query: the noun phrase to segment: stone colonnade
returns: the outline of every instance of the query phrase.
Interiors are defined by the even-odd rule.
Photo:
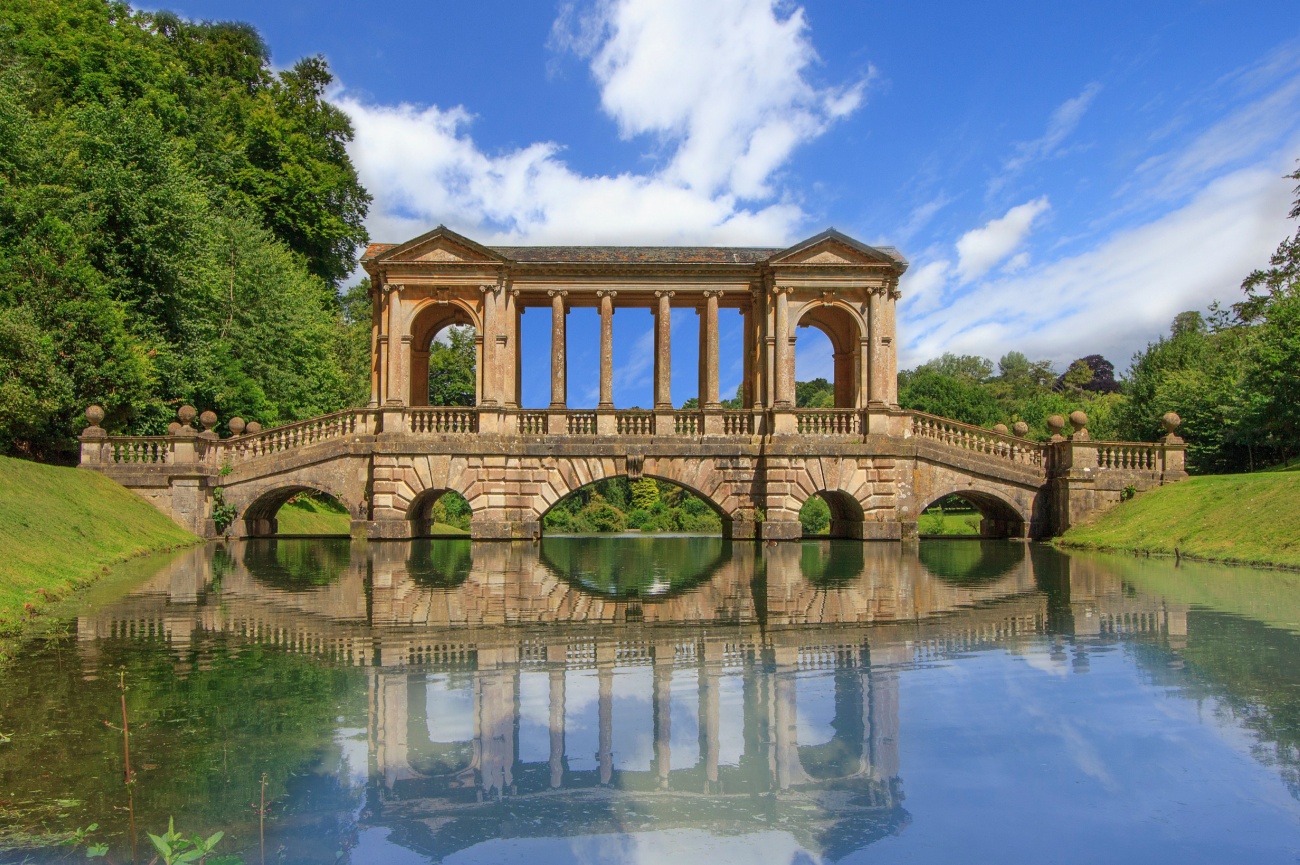
[[[613,318],[619,308],[649,309],[654,317],[653,410],[671,412],[672,309],[693,308],[700,314],[698,397],[703,410],[721,410],[719,311],[734,308],[743,317],[742,407],[754,411],[793,409],[795,400],[795,351],[797,327],[817,327],[830,337],[835,354],[836,408],[859,410],[896,405],[895,307],[898,281],[907,264],[896,252],[873,249],[832,231],[786,250],[739,248],[484,247],[441,227],[404,245],[372,247],[363,260],[373,283],[371,406],[397,408],[427,404],[428,344],[446,325],[466,325],[475,329],[477,362],[476,403],[480,409],[521,410],[521,365],[520,315],[528,308],[549,308],[551,320],[550,411],[569,409],[567,314],[576,307],[594,307],[600,316],[599,411],[613,411]]]

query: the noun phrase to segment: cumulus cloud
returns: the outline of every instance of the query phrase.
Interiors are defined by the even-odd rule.
[[[773,0],[722,0],[700,6],[685,0],[601,0],[590,7],[562,11],[553,42],[586,58],[600,91],[602,109],[615,120],[623,137],[651,137],[663,151],[657,167],[647,172],[592,176],[574,171],[564,162],[560,143],[540,142],[499,154],[488,153],[470,134],[472,115],[463,107],[371,104],[343,93],[334,101],[352,117],[357,136],[349,150],[363,182],[376,198],[369,227],[377,239],[404,239],[443,221],[498,241],[620,243],[782,243],[796,234],[805,217],[800,205],[782,198],[777,175],[797,147],[823,134],[836,121],[860,107],[868,78],[841,86],[817,87],[808,76],[817,59],[804,11]]]
[[[1043,196],[1010,209],[1006,214],[964,234],[956,243],[958,258],[957,272],[962,281],[970,281],[978,278],[1016,251],[1024,242],[1033,226],[1034,221],[1050,207],[1047,197]]]
[[[906,298],[901,309],[905,366],[948,351],[996,357],[1012,349],[1064,363],[1083,354],[1102,353],[1122,367],[1132,351],[1166,330],[1173,317],[1183,310],[1204,308],[1211,300],[1231,298],[1244,275],[1262,263],[1288,231],[1286,216],[1291,200],[1291,183],[1282,178],[1292,146],[1266,162],[1228,174],[1207,185],[1185,205],[1145,223],[1118,231],[1088,251],[987,278],[959,292],[950,284],[928,287],[915,306]],[[943,299],[936,311],[935,295]]]

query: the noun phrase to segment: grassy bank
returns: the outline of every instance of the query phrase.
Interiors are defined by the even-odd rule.
[[[1063,547],[1173,555],[1176,549],[1179,554],[1205,560],[1271,566],[1300,567],[1300,509],[1297,496],[1300,492],[1300,477],[1294,472],[1267,472],[1242,475],[1204,476],[1145,492],[1105,513],[1091,523],[1071,529],[1057,543]]]
[[[97,473],[0,457],[0,639],[15,637],[45,605],[94,580],[108,566],[142,554],[198,542],[197,538],[180,528],[138,496]]]

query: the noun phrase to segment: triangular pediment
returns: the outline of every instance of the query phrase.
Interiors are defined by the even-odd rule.
[[[889,264],[902,270],[906,268],[907,262],[897,251],[890,248],[877,248],[864,244],[833,229],[829,230],[799,243],[768,258],[768,264],[774,266],[801,265],[819,265],[840,266]]]
[[[441,225],[431,231],[404,243],[387,249],[376,256],[376,260],[384,261],[454,263],[498,263],[506,261],[503,257],[489,249]]]

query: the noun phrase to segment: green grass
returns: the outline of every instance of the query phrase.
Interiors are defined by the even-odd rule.
[[[200,540],[179,527],[143,499],[100,474],[79,469],[48,466],[0,456],[0,636],[16,637],[44,606],[93,581],[111,565],[139,555],[195,543]]]
[[[350,535],[351,517],[344,506],[329,497],[303,495],[285,504],[277,513],[277,535],[337,535],[346,536]],[[430,529],[431,535],[468,536],[468,531],[447,524],[433,523]]]
[[[1071,529],[1056,543],[1066,547],[1173,555],[1176,548],[1179,554],[1205,560],[1268,566],[1300,567],[1300,476],[1291,472],[1268,472],[1256,474],[1205,476],[1147,491],[1099,516],[1095,521]]]
[[[955,512],[934,510],[925,511],[919,519],[918,528],[920,534],[952,536],[978,536],[982,517],[979,512]]]

